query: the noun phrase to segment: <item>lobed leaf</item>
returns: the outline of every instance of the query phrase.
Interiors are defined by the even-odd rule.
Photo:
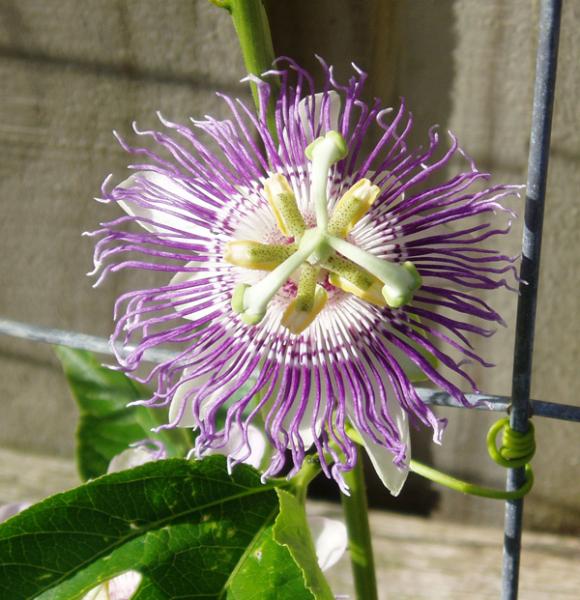
[[[182,456],[192,447],[184,436],[189,435],[183,429],[174,432],[164,431],[152,434],[151,429],[166,421],[166,411],[141,407],[126,407],[131,402],[150,397],[151,393],[147,388],[130,379],[120,372],[103,367],[91,352],[64,347],[55,347],[55,351],[61,363],[73,396],[79,408],[80,416],[77,432],[77,463],[79,472],[84,480],[90,479],[106,473],[110,460],[133,443],[147,438],[156,439],[163,442],[170,456]]]
[[[134,597],[138,600],[194,599],[199,600],[243,600],[252,599],[309,600],[329,597],[315,594],[306,587],[303,573],[287,548],[275,540],[271,530],[280,505],[273,484],[263,485],[254,469],[241,464],[228,476],[224,456],[212,456],[200,461],[172,459],[147,464],[134,469],[104,476],[39,503],[0,525],[0,597],[15,600],[74,600],[80,598],[96,585],[128,570],[138,570],[144,578]]]
[[[314,545],[310,532],[303,504],[293,495],[282,489],[276,489],[279,501],[279,514],[276,520],[273,532],[274,538],[278,543],[286,547],[294,560],[299,566],[302,571],[306,587],[312,592],[314,597],[326,600],[333,600],[334,596],[318,564]]]

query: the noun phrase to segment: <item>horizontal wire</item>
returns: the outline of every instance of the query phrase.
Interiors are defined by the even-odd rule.
[[[41,326],[5,319],[0,319],[0,335],[4,335],[22,339],[79,349],[107,355],[113,355],[113,346],[110,341],[105,338],[78,332]],[[160,363],[177,356],[176,352],[158,349],[146,350],[143,357],[147,362]],[[115,348],[120,355],[124,357],[128,355],[136,349],[134,346],[115,344]]]
[[[6,319],[0,319],[0,335],[4,335],[27,340],[71,347],[108,355],[113,355],[112,345],[106,338],[65,330],[33,325]],[[580,422],[580,407],[569,405],[537,400],[531,400],[532,415],[555,419]],[[510,410],[510,397],[485,394],[468,394],[464,394],[473,409],[487,411],[503,412]],[[446,392],[427,388],[417,387],[416,391],[423,402],[430,405],[459,408],[468,408]],[[143,358],[146,362],[159,363],[178,356],[176,352],[158,349],[150,349],[145,352]],[[121,356],[129,355],[136,347],[116,345],[117,350]]]

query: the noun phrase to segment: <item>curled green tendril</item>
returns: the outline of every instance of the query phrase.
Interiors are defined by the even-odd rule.
[[[494,423],[487,434],[487,446],[490,457],[498,464],[506,468],[514,468],[525,467],[525,473],[526,481],[521,487],[513,491],[500,490],[474,484],[460,480],[414,460],[410,461],[410,469],[417,474],[446,487],[466,494],[493,499],[506,500],[513,500],[522,498],[531,490],[534,480],[533,471],[529,463],[533,456],[536,449],[533,424],[529,423],[528,432],[522,433],[516,431],[510,427],[509,418],[503,418]],[[496,440],[497,434],[503,429],[501,448],[497,449]]]
[[[496,422],[489,430],[487,436],[487,446],[490,457],[498,464],[506,468],[515,468],[522,467],[530,462],[535,452],[535,447],[534,427],[531,421],[527,432],[523,433],[516,431],[509,426],[509,418],[506,417]],[[496,444],[496,437],[498,433],[503,428],[502,441],[502,445],[498,451]]]

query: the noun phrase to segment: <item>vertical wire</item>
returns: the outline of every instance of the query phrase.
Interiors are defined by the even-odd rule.
[[[512,400],[510,422],[511,428],[521,432],[527,431],[530,411],[530,393],[534,335],[543,219],[555,85],[561,10],[561,0],[542,0],[540,7],[540,26],[537,55],[529,155],[521,267],[512,381]],[[502,590],[502,600],[516,600],[518,591],[523,509],[523,500],[506,501],[505,516]],[[513,491],[521,486],[525,479],[523,468],[508,470],[506,488]]]

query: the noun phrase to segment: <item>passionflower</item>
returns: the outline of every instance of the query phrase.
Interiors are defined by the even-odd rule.
[[[284,57],[262,79],[247,77],[258,89],[259,108],[256,112],[242,101],[219,94],[230,116],[223,121],[208,117],[185,126],[159,117],[165,131],[133,130],[154,142],[146,147],[133,147],[117,136],[127,153],[145,159],[130,166],[134,174],[113,188],[106,179],[100,201],[116,204],[128,214],[106,223],[96,232],[95,269],[100,281],[109,273],[125,269],[157,270],[170,279],[159,286],[125,293],[116,302],[113,342],[129,350],[116,356],[123,370],[157,387],[147,406],[170,406],[170,425],[196,428],[196,455],[227,448],[232,466],[252,455],[250,428],[257,421],[264,428],[272,454],[264,478],[280,473],[291,455],[290,476],[300,468],[308,451],[317,453],[324,473],[345,489],[342,473],[353,468],[357,459],[357,441],[362,442],[385,485],[396,495],[405,480],[410,453],[409,422],[430,426],[438,443],[445,424],[421,400],[412,384],[420,374],[467,406],[467,400],[451,375],[477,388],[464,368],[467,361],[489,366],[473,349],[467,335],[490,336],[489,324],[502,323],[500,315],[478,296],[478,291],[507,287],[514,260],[493,247],[494,239],[508,232],[510,213],[503,201],[519,192],[516,185],[488,185],[489,174],[481,172],[459,146],[455,136],[430,129],[425,147],[410,148],[407,141],[414,122],[403,101],[397,110],[382,108],[379,99],[367,104],[361,98],[366,75],[357,68],[346,85],[336,82],[332,69],[322,62],[324,84],[318,93],[309,72]],[[174,354],[143,376],[135,374],[147,349],[174,348]],[[267,128],[267,110],[274,105],[276,133]],[[456,157],[465,165],[448,178],[444,177]],[[495,212],[508,215],[506,226],[492,225]]]

